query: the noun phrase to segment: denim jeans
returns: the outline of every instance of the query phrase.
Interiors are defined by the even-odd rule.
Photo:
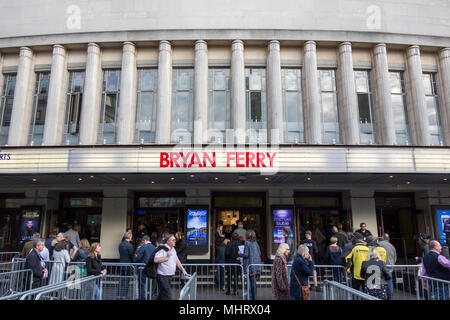
[[[128,298],[129,280],[130,282],[131,271],[129,267],[122,267],[121,265],[120,270],[120,275],[118,291],[117,295],[119,300],[123,299],[127,299]]]
[[[257,296],[257,292],[256,281],[258,280],[259,276],[259,274],[254,274],[256,275],[249,275],[249,295],[248,300],[256,300]]]
[[[393,289],[394,291],[393,284],[393,279],[389,279],[391,280],[386,280],[387,286],[386,295],[387,293],[387,300],[392,300],[393,296]]]

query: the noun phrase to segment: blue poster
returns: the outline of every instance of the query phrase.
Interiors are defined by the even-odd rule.
[[[446,242],[446,233],[450,233],[450,210],[437,210],[437,218],[439,229],[439,234],[440,242],[443,244],[447,243]]]
[[[274,209],[273,212],[273,230],[274,234],[273,235],[274,243],[279,244],[284,243],[285,239],[283,235],[283,227],[290,227],[291,233],[292,238],[293,236],[293,229],[292,216],[293,210],[291,209]]]
[[[186,239],[188,245],[207,245],[207,209],[187,209],[187,234]]]

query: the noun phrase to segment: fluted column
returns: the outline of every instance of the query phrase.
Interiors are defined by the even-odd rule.
[[[377,101],[376,108],[376,114],[378,121],[378,127],[377,131],[381,138],[381,143],[384,145],[396,145],[396,133],[395,128],[394,115],[392,106],[391,93],[386,47],[385,44],[377,44],[373,51],[374,70],[375,80],[375,93]]]
[[[43,145],[59,145],[62,141],[65,110],[67,83],[68,76],[66,58],[66,51],[64,47],[60,45],[53,45],[53,51],[50,82],[49,83],[48,99],[46,113],[43,140]]]
[[[3,71],[3,64],[4,58],[2,53],[0,53],[0,96],[3,95],[4,78]]]
[[[232,43],[231,77],[231,120],[235,136],[235,142],[239,144],[244,144],[246,139],[246,121],[245,82],[244,44],[242,40],[234,40]]]
[[[270,41],[268,46],[267,69],[267,96],[268,118],[268,124],[269,140],[271,144],[278,144],[284,142],[283,117],[282,91],[280,47],[280,43],[276,40]]]
[[[136,49],[134,43],[128,42],[124,42],[123,47],[120,94],[117,127],[117,139],[116,137],[117,144],[130,144],[133,142],[135,129],[136,115],[136,101],[137,77],[136,54]]]
[[[414,122],[412,127],[415,130],[416,144],[421,145],[431,145],[431,138],[427,113],[427,109],[423,79],[422,67],[420,57],[420,47],[415,45],[408,48],[407,53],[407,66],[410,88],[409,93],[410,91],[411,103],[414,110],[411,121]]]
[[[340,83],[338,95],[340,98],[340,102],[339,106],[340,110],[340,114],[344,143],[350,145],[355,145],[360,143],[359,117],[357,97],[355,86],[354,74],[352,56],[352,48],[350,42],[345,42],[339,45],[338,71]]]
[[[156,138],[155,139],[156,143],[165,144],[170,143],[171,131],[171,108],[172,74],[172,51],[170,42],[166,41],[161,41],[159,47],[158,76],[157,106]]]
[[[441,76],[440,84],[442,95],[441,109],[442,115],[442,124],[444,135],[446,145],[450,145],[450,48],[445,48],[439,51],[439,72]]]
[[[102,83],[101,52],[100,47],[94,43],[89,43],[88,48],[87,61],[86,65],[85,78],[82,106],[80,122],[80,145],[91,145],[96,144],[97,140],[101,106]]]
[[[207,143],[208,115],[208,59],[207,42],[200,40],[195,43],[195,58],[194,81],[194,144],[201,145],[199,144]]]
[[[312,144],[322,144],[321,112],[321,108],[318,84],[317,58],[316,55],[316,43],[313,41],[307,41],[304,46],[304,75],[303,77],[304,81],[305,95],[306,119],[305,128],[306,142]]]
[[[34,55],[32,50],[26,47],[21,47],[14,95],[14,99],[11,117],[11,123],[9,131],[8,142],[8,146],[23,146],[27,145],[31,117],[34,85],[36,79],[36,75],[34,72]]]

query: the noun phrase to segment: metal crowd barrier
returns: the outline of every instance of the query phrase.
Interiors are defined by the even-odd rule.
[[[14,259],[12,258],[18,257],[20,256],[20,252],[0,252],[0,262],[10,262]]]
[[[67,281],[60,285],[54,286],[45,290],[40,291],[38,294],[34,294],[35,298],[34,300],[101,300],[102,294],[102,275],[92,276],[82,278],[72,281]]]
[[[364,293],[358,290],[356,290],[350,287],[334,281],[324,280],[322,291],[322,299],[325,300],[380,300],[380,299]]]
[[[25,262],[26,261],[15,261],[11,262],[0,262],[0,273],[14,271],[21,270],[24,268]]]
[[[246,295],[244,271],[242,264],[225,264],[218,263],[214,264],[182,264],[188,274],[192,274],[197,273],[197,298],[201,300],[236,300],[236,298],[244,300]],[[171,283],[172,285],[172,296],[176,296],[182,289],[186,281],[182,276],[181,271],[177,269],[177,271]],[[227,296],[228,286],[230,284],[230,294]]]
[[[393,293],[393,300],[407,300],[416,299],[416,293],[418,288],[416,284],[417,282],[417,278],[420,267],[420,265],[387,265],[387,267],[393,269],[392,275],[393,285],[394,290]]]
[[[315,271],[316,275],[309,277],[309,282],[311,286],[310,291],[311,300],[322,300],[322,290],[324,281],[329,280],[340,280],[340,283],[348,283],[348,277],[343,266],[333,265],[315,265]],[[270,300],[275,299],[272,292],[272,264],[253,264],[248,266],[246,274],[247,276],[247,289],[246,296],[250,297],[250,279],[248,275],[250,267],[260,267],[261,271],[255,279],[256,281],[256,293],[254,294],[255,300]],[[289,273],[291,270],[292,265],[288,265]]]
[[[181,291],[180,294],[179,300],[197,300],[197,273],[194,273],[190,278]]]
[[[417,300],[449,300],[450,281],[443,280],[425,276],[418,275],[417,277],[416,286],[417,290],[416,294],[417,296]]]
[[[3,297],[21,292],[26,291],[31,289],[33,275],[31,270],[27,269],[28,270],[22,270],[6,272],[0,273],[0,297]]]

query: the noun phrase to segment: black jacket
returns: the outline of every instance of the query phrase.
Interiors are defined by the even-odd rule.
[[[133,263],[134,259],[134,249],[133,245],[129,242],[125,240],[119,244],[120,263]]]
[[[344,249],[345,244],[349,241],[348,240],[346,236],[338,232],[336,234],[335,232],[332,236],[337,238],[338,239],[338,243],[337,243],[340,248],[341,246],[341,249]]]
[[[372,267],[374,266],[378,267],[381,272],[381,273],[378,274],[384,278],[384,280],[389,280],[391,279],[391,275],[385,264],[382,260],[377,260],[371,259],[373,260],[365,261],[362,264],[360,275],[363,278],[367,281],[369,277],[373,274],[377,274],[372,270],[377,269]],[[372,266],[371,270],[369,267]]]
[[[41,264],[42,257],[41,257],[35,249],[33,249],[29,254],[26,259],[25,264],[25,269],[31,269],[33,274],[33,278],[36,279],[36,278],[41,279],[43,276],[43,268]]]
[[[315,258],[317,258],[319,251],[317,244],[314,240],[311,239],[311,240],[306,239],[301,241],[301,244],[307,246],[309,250],[309,254],[311,255],[313,260],[315,261]]]
[[[185,263],[187,259],[187,244],[185,239],[179,239],[176,241],[175,248],[178,258],[179,259],[181,263]]]
[[[100,254],[99,256],[98,254],[96,258],[93,258],[89,256],[86,259],[86,268],[87,274],[88,276],[92,275],[96,276],[101,274],[101,272],[103,269],[101,258]]]
[[[238,259],[237,261],[239,248],[239,242],[235,239],[233,239],[227,244],[225,252],[225,257],[226,263],[239,263]]]

